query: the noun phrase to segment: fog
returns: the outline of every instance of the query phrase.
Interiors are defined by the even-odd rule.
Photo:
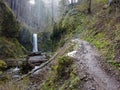
[[[43,31],[47,30],[47,27],[51,26],[52,22],[57,20],[59,16],[59,1],[61,0],[6,0],[14,12],[16,16],[16,17],[19,21],[24,23],[26,26],[30,27],[31,31],[36,32]]]
[[[60,15],[62,15],[66,9],[66,6],[70,4],[72,4],[78,2],[78,0],[10,0],[6,0],[15,14],[17,19],[24,24],[25,24],[25,26],[29,27],[32,32],[46,31],[46,30],[50,29],[50,28],[53,24],[53,22],[55,22],[60,19]],[[80,1],[82,0],[79,0]]]

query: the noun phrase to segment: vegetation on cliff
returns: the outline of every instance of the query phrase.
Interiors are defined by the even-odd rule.
[[[18,35],[20,30],[20,25],[18,21],[16,19],[12,11],[11,10],[3,0],[1,0],[0,3],[0,15],[1,13],[0,22],[1,29],[0,32],[1,30],[0,34],[5,37],[11,38],[15,38],[19,36]]]
[[[119,31],[120,25],[120,15],[119,10],[120,12],[120,6],[119,8],[120,3],[118,0],[114,0],[111,2],[106,1],[108,0],[95,0],[95,1],[91,3],[91,13],[88,13],[88,5],[87,1],[84,1],[79,4],[77,4],[75,5],[66,12],[65,12],[64,16],[59,23],[55,24],[52,36],[53,45],[57,46],[60,45],[61,40],[62,42],[66,40],[66,38],[75,38],[75,37],[83,39],[88,41],[94,45],[99,50],[102,55],[102,57],[105,57],[104,63],[111,67],[111,66],[117,69],[118,70],[120,70],[120,63],[119,65],[120,59],[120,41],[120,35]]]
[[[9,58],[17,58],[19,56],[24,55],[25,51],[26,51],[22,45],[18,42],[18,36],[20,32],[21,28],[21,27],[20,23],[16,20],[15,16],[12,11],[5,2],[4,0],[0,0],[0,60],[1,58],[4,62],[4,59]]]

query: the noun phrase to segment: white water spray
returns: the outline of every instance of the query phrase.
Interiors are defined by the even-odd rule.
[[[33,34],[33,52],[38,52],[38,47],[37,38],[37,34]]]
[[[17,72],[21,70],[17,67],[13,69],[13,72]]]

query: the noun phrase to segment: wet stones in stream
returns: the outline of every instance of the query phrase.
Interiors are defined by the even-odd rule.
[[[26,59],[21,66],[21,70],[22,74],[26,74],[30,71],[34,69],[35,67],[40,65],[48,60],[48,56],[46,54],[39,52],[35,52],[37,53],[32,53],[27,56]]]

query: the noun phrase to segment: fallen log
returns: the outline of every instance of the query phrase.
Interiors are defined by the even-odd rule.
[[[29,72],[28,74],[24,75],[19,79],[17,81],[23,80],[24,78],[29,76],[35,72],[41,69],[53,61],[61,52],[65,53],[67,49],[68,50],[72,45],[70,43],[70,46],[68,42],[67,44],[66,44],[61,48],[63,49],[59,49],[61,50],[57,52],[51,59],[40,65],[40,67],[34,70]]]
[[[16,80],[19,81],[25,78],[26,77],[27,77],[38,70],[42,69],[44,67],[49,64],[49,63],[55,59],[55,57],[60,53],[56,53],[51,59],[40,65],[40,67],[35,70],[28,73],[29,74],[23,75],[20,79]]]
[[[39,56],[43,54],[40,52],[33,52],[28,55],[29,57],[34,56]]]

